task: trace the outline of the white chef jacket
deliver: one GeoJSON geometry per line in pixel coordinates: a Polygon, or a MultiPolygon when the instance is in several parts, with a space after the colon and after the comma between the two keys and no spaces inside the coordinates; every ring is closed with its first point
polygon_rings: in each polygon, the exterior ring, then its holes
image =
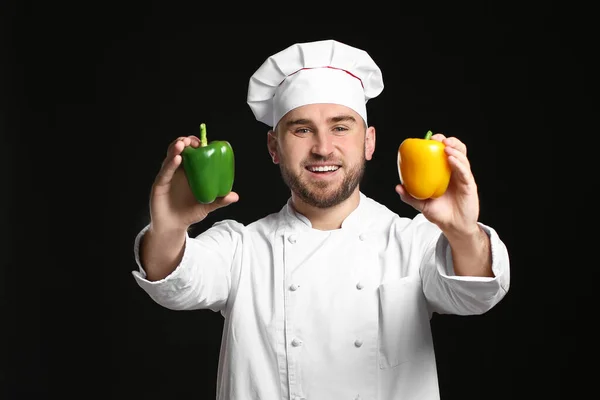
{"type": "Polygon", "coordinates": [[[158,304],[173,310],[210,309],[223,315],[225,319],[218,369],[217,400],[337,400],[440,399],[430,321],[433,312],[466,315],[482,314],[498,303],[509,289],[509,259],[506,247],[492,227],[480,224],[491,239],[493,277],[455,277],[449,244],[438,228],[419,214],[413,219],[401,217],[362,193],[359,206],[346,218],[340,229],[325,231],[313,229],[308,218],[295,212],[289,199],[280,211],[247,225],[231,220],[218,222],[196,237],[187,236],[182,261],[170,275],[159,281],[148,281],[139,259],[139,241],[148,227],[143,228],[135,238],[134,252],[140,271],[132,271],[137,283],[158,304]]]}

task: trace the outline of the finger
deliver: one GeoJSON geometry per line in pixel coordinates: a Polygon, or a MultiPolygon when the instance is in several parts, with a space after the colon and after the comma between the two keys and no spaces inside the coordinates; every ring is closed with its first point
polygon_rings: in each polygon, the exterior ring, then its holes
{"type": "Polygon", "coordinates": [[[469,169],[471,168],[470,162],[468,158],[465,153],[453,147],[447,146],[444,148],[444,152],[448,155],[446,156],[452,156],[456,158],[469,169]]]}
{"type": "Polygon", "coordinates": [[[470,184],[474,179],[470,166],[470,164],[465,154],[456,149],[449,147],[445,150],[448,155],[448,161],[452,170],[452,176],[460,182],[466,184],[470,184]]]}
{"type": "Polygon", "coordinates": [[[191,135],[186,137],[190,139],[190,145],[193,147],[199,147],[200,145],[200,140],[197,136],[193,135],[191,135]]]}
{"type": "Polygon", "coordinates": [[[443,143],[447,146],[453,147],[461,152],[466,155],[467,153],[467,149],[465,144],[461,141],[455,137],[450,137],[443,140],[443,143]]]}
{"type": "Polygon", "coordinates": [[[200,139],[193,135],[188,136],[183,136],[179,137],[172,142],[168,147],[167,152],[167,157],[172,157],[182,152],[184,148],[188,146],[197,147],[200,145],[200,139]]]}
{"type": "Polygon", "coordinates": [[[433,135],[432,134],[431,139],[434,140],[442,142],[446,139],[446,136],[440,133],[437,133],[433,135]]]}
{"type": "MultiPolygon", "coordinates": [[[[170,143],[167,149],[166,158],[171,158],[178,154],[180,154],[183,149],[187,144],[186,143],[186,138],[184,137],[179,137],[170,143]]],[[[188,144],[189,143],[189,139],[187,139],[188,144]]]]}
{"type": "Polygon", "coordinates": [[[169,157],[164,160],[158,173],[155,180],[155,185],[160,186],[165,185],[170,183],[176,170],[177,170],[182,160],[182,156],[178,154],[173,157],[169,157]]]}
{"type": "Polygon", "coordinates": [[[185,147],[191,143],[191,139],[186,137],[178,137],[168,146],[166,159],[164,159],[160,169],[155,179],[155,185],[160,186],[165,185],[170,183],[175,172],[181,163],[182,161],[181,153],[185,147]]]}
{"type": "Polygon", "coordinates": [[[412,207],[419,211],[422,211],[424,206],[424,201],[415,198],[406,191],[402,184],[398,184],[395,189],[396,191],[399,195],[401,200],[412,207]]]}

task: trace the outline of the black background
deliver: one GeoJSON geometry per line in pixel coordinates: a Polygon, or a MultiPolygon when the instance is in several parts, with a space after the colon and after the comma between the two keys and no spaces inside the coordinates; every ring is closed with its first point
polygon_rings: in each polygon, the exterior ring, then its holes
{"type": "Polygon", "coordinates": [[[179,135],[196,134],[199,122],[207,123],[209,139],[228,139],[236,151],[236,189],[241,201],[212,215],[197,231],[226,216],[247,223],[279,209],[289,195],[266,151],[266,127],[255,120],[245,101],[249,77],[268,56],[296,42],[332,38],[366,49],[383,70],[385,90],[368,104],[369,122],[377,127],[376,157],[368,165],[362,191],[403,215],[415,215],[396,195],[396,148],[405,137],[423,135],[429,128],[465,141],[481,196],[481,221],[494,227],[508,246],[512,263],[511,291],[497,307],[481,317],[434,316],[433,323],[442,399],[489,399],[578,398],[593,385],[593,367],[583,367],[582,361],[594,362],[591,339],[592,289],[598,262],[585,239],[595,229],[592,192],[595,186],[593,140],[582,136],[595,133],[593,125],[582,124],[592,112],[591,70],[585,63],[594,50],[587,46],[591,27],[565,16],[550,21],[549,10],[475,15],[458,18],[444,12],[428,17],[395,17],[384,23],[385,13],[346,16],[298,9],[281,15],[248,19],[246,23],[217,24],[210,14],[148,2],[128,5],[2,4],[2,101],[0,113],[2,176],[2,262],[3,348],[2,398],[15,399],[75,396],[79,398],[213,399],[222,322],[221,316],[210,311],[172,312],[155,304],[134,282],[133,239],[148,220],[148,194],[169,142],[179,135]]]}

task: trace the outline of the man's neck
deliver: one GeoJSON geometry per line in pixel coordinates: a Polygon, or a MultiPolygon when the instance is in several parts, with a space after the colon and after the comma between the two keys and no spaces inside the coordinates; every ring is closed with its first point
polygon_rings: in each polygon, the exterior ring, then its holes
{"type": "Polygon", "coordinates": [[[292,204],[295,210],[309,219],[313,228],[319,230],[333,230],[341,228],[343,221],[358,207],[360,200],[360,192],[358,187],[348,199],[335,206],[327,208],[320,208],[309,205],[301,200],[292,192],[292,204]]]}

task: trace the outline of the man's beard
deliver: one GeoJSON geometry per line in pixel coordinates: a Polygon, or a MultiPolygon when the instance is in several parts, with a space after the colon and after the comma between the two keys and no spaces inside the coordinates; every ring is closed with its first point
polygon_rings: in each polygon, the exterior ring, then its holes
{"type": "MultiPolygon", "coordinates": [[[[325,181],[313,181],[310,185],[302,181],[299,175],[296,175],[282,163],[280,163],[280,169],[283,180],[290,190],[294,193],[304,202],[309,205],[320,208],[328,208],[339,204],[350,197],[363,178],[366,165],[366,159],[363,159],[360,163],[348,170],[346,175],[340,185],[333,191],[326,189],[333,184],[325,181]]],[[[323,159],[317,161],[323,162],[323,159]]]]}

